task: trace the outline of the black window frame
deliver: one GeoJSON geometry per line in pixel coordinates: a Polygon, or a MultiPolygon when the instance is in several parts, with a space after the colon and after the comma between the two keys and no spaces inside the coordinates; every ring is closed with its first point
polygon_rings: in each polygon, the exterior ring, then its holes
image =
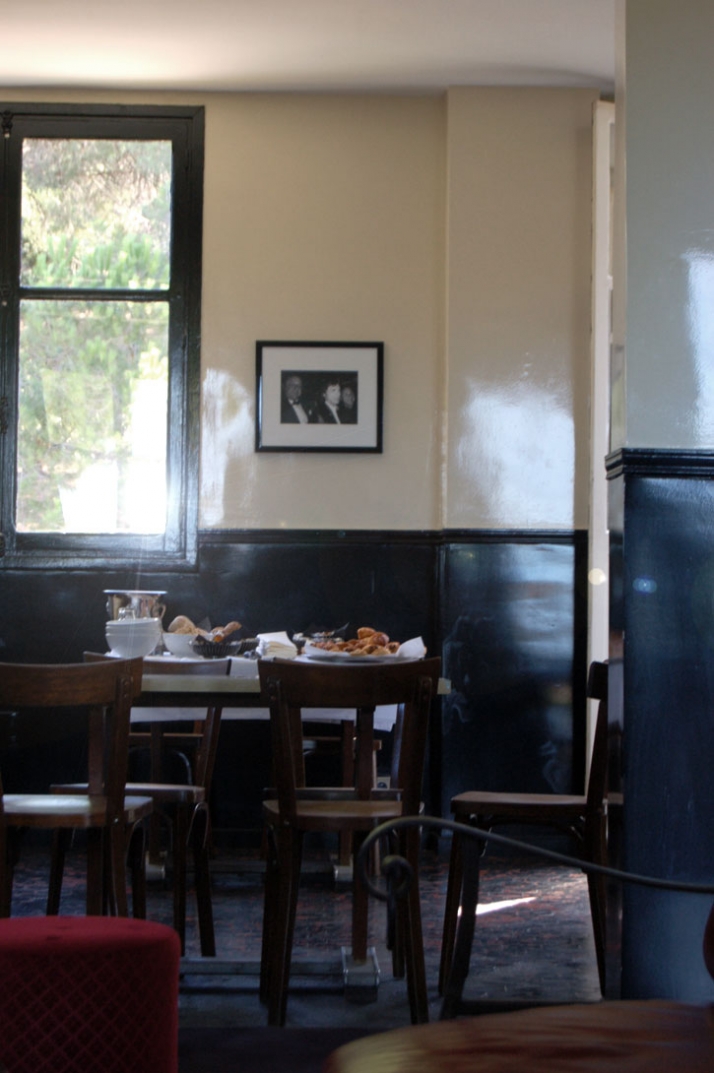
{"type": "MultiPolygon", "coordinates": [[[[203,192],[205,121],[203,106],[29,105],[0,104],[3,140],[0,164],[0,568],[35,567],[138,566],[156,569],[195,563],[197,550],[199,458],[200,352],[203,192]],[[85,292],[59,288],[25,288],[20,285],[21,142],[23,137],[172,140],[172,171],[171,269],[168,293],[169,317],[169,390],[167,443],[167,520],[164,534],[120,534],[18,533],[15,526],[20,300],[26,295],[82,297],[85,292]]],[[[92,291],[92,301],[127,297],[124,291],[92,291]]],[[[132,300],[156,300],[157,292],[131,291],[132,300]]]]}

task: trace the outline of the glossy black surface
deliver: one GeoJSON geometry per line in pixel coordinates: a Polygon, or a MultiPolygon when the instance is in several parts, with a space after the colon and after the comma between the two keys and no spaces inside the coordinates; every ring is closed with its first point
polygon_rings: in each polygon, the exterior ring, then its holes
{"type": "Polygon", "coordinates": [[[443,702],[441,760],[443,814],[448,815],[450,796],[470,788],[502,791],[569,792],[582,787],[583,755],[582,716],[582,690],[586,675],[583,652],[579,643],[581,620],[575,585],[577,551],[571,542],[522,542],[515,541],[448,545],[444,551],[443,673],[452,680],[452,693],[443,702]]]}
{"type": "MultiPolygon", "coordinates": [[[[714,750],[714,486],[711,454],[697,456],[689,467],[686,455],[631,452],[611,467],[612,595],[612,653],[615,672],[611,722],[614,789],[623,791],[622,828],[616,833],[622,862],[629,870],[684,880],[713,880],[712,832],[714,828],[714,780],[711,773],[714,750]]],[[[704,967],[700,946],[711,898],[628,888],[623,893],[622,934],[622,993],[624,997],[670,997],[693,1001],[712,1001],[714,989],[704,967]]]]}

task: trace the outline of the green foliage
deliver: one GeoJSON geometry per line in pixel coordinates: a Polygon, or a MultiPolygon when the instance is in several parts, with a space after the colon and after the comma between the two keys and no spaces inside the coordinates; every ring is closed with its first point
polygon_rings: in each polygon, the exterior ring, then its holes
{"type": "MultiPolygon", "coordinates": [[[[166,397],[168,378],[168,299],[163,292],[169,284],[170,144],[166,143],[32,139],[25,142],[23,158],[22,281],[26,287],[69,289],[66,295],[24,300],[21,309],[17,527],[37,531],[64,531],[65,525],[59,490],[72,491],[90,466],[104,466],[119,473],[119,494],[115,531],[125,531],[129,524],[123,507],[128,469],[136,450],[136,405],[147,382],[157,383],[160,397],[166,397]],[[74,299],[70,291],[79,287],[98,290],[96,301],[74,299]],[[132,290],[157,290],[156,302],[131,301],[132,290]],[[101,299],[101,290],[126,290],[126,301],[101,299]]],[[[157,429],[165,428],[166,413],[157,416],[157,429]]]]}
{"type": "Polygon", "coordinates": [[[141,142],[88,139],[26,139],[23,148],[22,221],[22,283],[28,286],[167,288],[169,280],[171,180],[171,148],[169,142],[141,142]]]}

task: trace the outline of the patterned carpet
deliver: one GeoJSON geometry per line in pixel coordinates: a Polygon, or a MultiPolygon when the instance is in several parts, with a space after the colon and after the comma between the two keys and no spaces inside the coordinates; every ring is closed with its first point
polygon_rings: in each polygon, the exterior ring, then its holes
{"type": "MultiPolygon", "coordinates": [[[[585,879],[583,875],[535,862],[492,857],[484,860],[480,914],[466,996],[489,1001],[517,1000],[537,1002],[598,1001],[599,994],[585,879]]],[[[381,970],[380,984],[368,1003],[348,1000],[340,976],[340,946],[349,944],[350,889],[336,889],[327,851],[317,850],[308,855],[300,894],[294,952],[294,967],[288,1011],[288,1026],[341,1027],[347,1031],[379,1031],[409,1023],[405,981],[392,979],[390,959],[384,943],[384,907],[375,902],[371,903],[371,933],[381,970]],[[307,958],[313,963],[309,973],[300,970],[307,958]],[[325,972],[315,970],[314,961],[324,962],[325,972]]],[[[241,963],[239,973],[201,974],[195,970],[199,959],[194,899],[189,891],[187,957],[181,989],[180,1012],[182,1028],[188,1032],[201,1027],[243,1028],[265,1025],[265,1012],[257,997],[257,963],[260,951],[262,907],[262,876],[257,856],[219,850],[214,861],[214,908],[219,962],[241,963]]],[[[424,850],[421,881],[425,946],[432,1018],[439,1017],[439,1000],[436,988],[449,843],[443,838],[437,850],[424,850]]],[[[13,915],[32,915],[44,913],[47,856],[43,846],[25,846],[16,872],[13,915]]],[[[63,896],[62,913],[83,913],[83,861],[78,847],[69,857],[63,896]]],[[[168,880],[150,882],[148,898],[150,919],[171,923],[171,895],[168,880]]]]}

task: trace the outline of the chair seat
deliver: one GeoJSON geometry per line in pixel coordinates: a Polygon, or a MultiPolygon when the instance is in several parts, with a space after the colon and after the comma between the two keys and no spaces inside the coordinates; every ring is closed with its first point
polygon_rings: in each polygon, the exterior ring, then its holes
{"type": "Polygon", "coordinates": [[[456,818],[467,815],[490,815],[492,811],[497,811],[500,820],[509,814],[520,815],[536,808],[541,819],[546,820],[549,815],[561,818],[582,815],[587,805],[586,795],[566,795],[531,793],[506,793],[482,791],[468,791],[457,795],[451,799],[451,808],[456,818]]]}
{"type": "Polygon", "coordinates": [[[322,1073],[371,1073],[377,1067],[381,1073],[520,1073],[613,1073],[710,1073],[714,1066],[714,1008],[651,1000],[604,1002],[600,1004],[537,1008],[411,1027],[368,1036],[341,1047],[328,1057],[322,1073]]]}
{"type": "MultiPolygon", "coordinates": [[[[348,827],[357,830],[368,830],[379,823],[402,815],[403,807],[399,801],[378,802],[359,800],[325,799],[327,800],[302,800],[298,803],[295,820],[296,825],[305,830],[318,829],[327,831],[342,830],[348,827]]],[[[263,803],[263,815],[266,822],[275,824],[279,821],[280,811],[278,800],[268,800],[263,803]]]]}
{"type": "Polygon", "coordinates": [[[204,787],[188,784],[143,783],[127,783],[127,793],[138,794],[150,796],[155,803],[195,805],[202,803],[206,800],[206,792],[204,787]]]}
{"type": "MultiPolygon", "coordinates": [[[[172,803],[190,805],[195,805],[204,802],[206,798],[205,788],[189,784],[151,783],[142,782],[138,783],[127,783],[125,789],[126,795],[150,797],[155,803],[172,803]]],[[[52,787],[52,793],[69,794],[86,792],[87,784],[64,784],[52,787]]]]}
{"type": "MultiPolygon", "coordinates": [[[[80,828],[95,827],[102,823],[107,811],[107,799],[103,796],[97,796],[57,793],[43,794],[7,794],[3,796],[3,805],[6,822],[12,826],[47,827],[49,818],[53,827],[76,827],[80,828]]],[[[124,810],[126,823],[132,825],[151,813],[153,806],[151,797],[125,797],[124,810]]]]}

